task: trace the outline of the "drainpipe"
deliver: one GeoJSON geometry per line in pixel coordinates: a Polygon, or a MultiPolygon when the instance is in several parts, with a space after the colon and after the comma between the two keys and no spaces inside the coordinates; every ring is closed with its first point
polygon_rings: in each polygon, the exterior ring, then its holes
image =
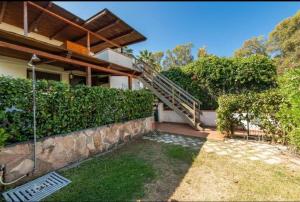
{"type": "Polygon", "coordinates": [[[33,126],[34,144],[33,159],[34,163],[33,170],[28,173],[24,175],[13,181],[9,182],[4,182],[3,175],[4,177],[5,169],[5,165],[0,165],[0,184],[5,185],[10,185],[15,183],[20,180],[26,176],[31,172],[33,173],[36,169],[36,155],[37,157],[36,144],[37,140],[36,135],[36,84],[35,67],[35,63],[39,62],[41,60],[35,55],[37,54],[33,54],[32,57],[28,63],[28,66],[32,68],[32,80],[33,98],[33,126]]]}

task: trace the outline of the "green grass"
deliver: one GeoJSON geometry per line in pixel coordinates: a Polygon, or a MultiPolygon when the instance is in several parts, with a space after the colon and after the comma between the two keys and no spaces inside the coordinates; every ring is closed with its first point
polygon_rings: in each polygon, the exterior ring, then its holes
{"type": "Polygon", "coordinates": [[[108,200],[113,201],[119,201],[130,200],[136,197],[142,197],[144,193],[143,187],[144,183],[150,180],[155,176],[153,168],[143,160],[131,155],[108,155],[107,157],[97,158],[86,162],[75,168],[70,169],[60,173],[64,176],[72,181],[70,184],[61,191],[46,199],[46,201],[104,201],[108,200]]]}
{"type": "Polygon", "coordinates": [[[198,152],[195,150],[188,148],[177,145],[165,145],[165,153],[169,158],[174,159],[175,159],[189,163],[193,162],[193,161],[195,157],[198,152]]]}
{"type": "Polygon", "coordinates": [[[291,168],[284,165],[269,165],[259,161],[252,161],[245,159],[235,159],[229,156],[219,156],[213,153],[208,153],[202,150],[195,150],[178,146],[143,140],[136,140],[109,154],[89,160],[76,167],[63,171],[58,172],[71,180],[70,184],[51,196],[45,199],[45,201],[126,201],[130,200],[159,201],[165,201],[172,199],[179,201],[253,201],[258,200],[262,201],[271,200],[275,201],[282,200],[300,200],[300,168],[291,168]]]}

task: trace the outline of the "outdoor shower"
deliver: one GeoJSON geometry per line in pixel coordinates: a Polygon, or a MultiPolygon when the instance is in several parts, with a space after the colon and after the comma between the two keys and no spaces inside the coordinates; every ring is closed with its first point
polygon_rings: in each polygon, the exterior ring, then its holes
{"type": "MultiPolygon", "coordinates": [[[[33,100],[32,104],[33,114],[33,133],[34,139],[33,160],[34,164],[33,167],[32,172],[34,172],[36,168],[36,84],[35,67],[36,63],[40,61],[36,54],[33,54],[30,60],[27,65],[32,68],[32,88],[33,100]]],[[[0,184],[7,185],[13,184],[14,183],[18,181],[28,175],[29,173],[26,174],[13,181],[9,182],[4,182],[3,178],[5,169],[5,167],[6,166],[2,165],[0,167],[0,184]]]]}
{"type": "Polygon", "coordinates": [[[33,153],[34,163],[33,172],[35,171],[36,167],[36,81],[35,68],[35,64],[41,60],[35,55],[37,54],[33,54],[28,64],[32,69],[32,83],[33,101],[33,126],[34,144],[34,149],[33,153]]]}

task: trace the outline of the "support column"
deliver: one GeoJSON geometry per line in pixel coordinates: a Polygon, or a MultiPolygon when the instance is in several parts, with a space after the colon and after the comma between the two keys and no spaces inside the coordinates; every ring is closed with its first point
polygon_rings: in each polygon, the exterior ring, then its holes
{"type": "Polygon", "coordinates": [[[132,89],[132,76],[128,76],[128,87],[131,91],[132,89]]]}
{"type": "Polygon", "coordinates": [[[24,28],[23,26],[24,32],[24,36],[28,36],[28,12],[27,5],[27,1],[24,1],[23,6],[23,14],[24,14],[23,18],[24,18],[23,20],[24,24],[23,23],[24,28]]]}
{"type": "Polygon", "coordinates": [[[87,32],[87,43],[88,55],[90,55],[90,32],[87,32]]]}
{"type": "Polygon", "coordinates": [[[87,76],[86,77],[86,85],[90,87],[91,87],[92,83],[91,76],[91,67],[87,67],[86,72],[87,76]]]}

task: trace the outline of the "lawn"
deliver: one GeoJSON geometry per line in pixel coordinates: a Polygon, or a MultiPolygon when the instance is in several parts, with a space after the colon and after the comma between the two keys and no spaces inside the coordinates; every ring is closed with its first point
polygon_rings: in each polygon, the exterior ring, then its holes
{"type": "Polygon", "coordinates": [[[212,153],[207,153],[202,150],[190,149],[168,144],[152,142],[148,140],[136,140],[106,155],[89,160],[75,167],[59,172],[64,176],[72,180],[72,183],[60,191],[45,199],[47,201],[90,201],[117,200],[121,201],[128,200],[165,200],[169,199],[180,200],[276,200],[300,200],[300,170],[294,169],[280,165],[268,165],[258,161],[240,160],[238,161],[230,157],[219,156],[212,153]]]}

